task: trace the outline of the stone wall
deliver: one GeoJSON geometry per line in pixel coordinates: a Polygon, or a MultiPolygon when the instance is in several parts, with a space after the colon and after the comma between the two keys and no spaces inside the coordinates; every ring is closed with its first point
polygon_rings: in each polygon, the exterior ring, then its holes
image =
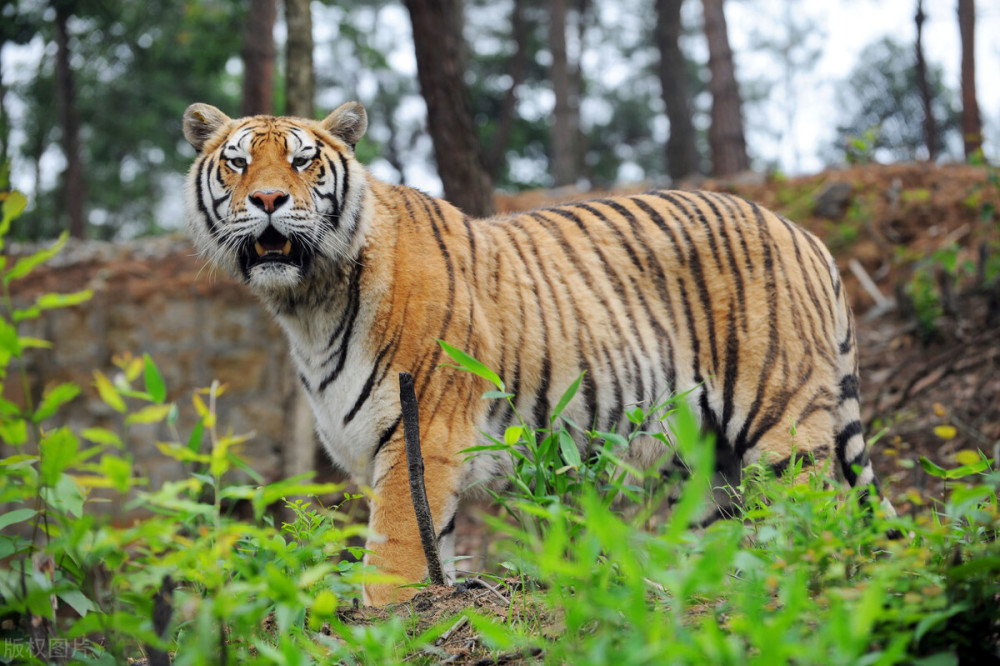
{"type": "MultiPolygon", "coordinates": [[[[40,319],[26,323],[22,333],[52,341],[53,350],[31,350],[25,357],[35,401],[46,384],[71,380],[84,388],[83,394],[61,411],[62,422],[79,427],[104,426],[123,432],[122,416],[101,402],[93,385],[93,372],[98,369],[110,376],[118,371],[111,361],[115,355],[149,353],[163,374],[170,397],[180,408],[179,430],[184,440],[198,419],[191,400],[192,390],[219,380],[229,387],[218,401],[219,432],[253,433],[242,454],[268,481],[320,467],[324,473],[331,471],[324,453],[317,451],[309,410],[295,378],[284,337],[269,315],[242,286],[208,268],[186,239],[158,238],[115,244],[92,242],[74,243],[22,282],[14,284],[13,300],[24,305],[42,293],[91,289],[94,297],[88,303],[68,309],[45,312],[40,319]]],[[[127,445],[140,475],[148,477],[152,487],[182,474],[181,465],[160,454],[155,443],[173,438],[167,426],[133,426],[127,431],[127,445]]],[[[8,398],[21,402],[20,382],[8,382],[8,398]]]]}

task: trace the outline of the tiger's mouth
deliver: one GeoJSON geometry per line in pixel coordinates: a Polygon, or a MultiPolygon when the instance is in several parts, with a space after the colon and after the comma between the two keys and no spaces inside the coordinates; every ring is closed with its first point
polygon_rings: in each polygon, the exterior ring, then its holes
{"type": "Polygon", "coordinates": [[[249,278],[251,270],[259,267],[265,269],[272,267],[288,266],[298,268],[303,272],[308,258],[303,246],[293,238],[284,235],[270,225],[256,239],[245,244],[240,254],[241,267],[245,277],[249,278]]]}

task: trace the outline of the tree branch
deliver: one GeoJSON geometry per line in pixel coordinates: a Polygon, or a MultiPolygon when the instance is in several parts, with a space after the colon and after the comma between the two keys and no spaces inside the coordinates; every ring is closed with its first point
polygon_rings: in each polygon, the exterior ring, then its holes
{"type": "Polygon", "coordinates": [[[429,576],[432,584],[445,585],[445,580],[437,546],[437,540],[426,492],[424,480],[424,467],[421,453],[419,427],[418,407],[412,376],[407,372],[399,372],[400,398],[411,495],[422,545],[427,563],[429,576]]]}

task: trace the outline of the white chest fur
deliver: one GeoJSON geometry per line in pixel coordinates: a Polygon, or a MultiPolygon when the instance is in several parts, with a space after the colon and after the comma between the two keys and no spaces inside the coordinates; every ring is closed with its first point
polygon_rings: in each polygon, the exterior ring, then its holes
{"type": "Polygon", "coordinates": [[[383,395],[385,389],[376,383],[371,386],[373,370],[376,366],[374,355],[367,348],[365,337],[370,314],[363,305],[357,314],[351,334],[329,344],[340,321],[324,321],[323,313],[314,313],[311,318],[278,317],[289,339],[291,355],[297,368],[315,418],[317,434],[336,464],[350,473],[358,483],[370,484],[372,480],[372,460],[384,423],[393,421],[397,410],[390,396],[383,395]]]}

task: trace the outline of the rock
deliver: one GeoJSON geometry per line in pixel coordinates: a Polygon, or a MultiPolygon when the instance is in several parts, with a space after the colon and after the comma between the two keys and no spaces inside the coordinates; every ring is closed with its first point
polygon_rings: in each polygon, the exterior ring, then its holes
{"type": "Polygon", "coordinates": [[[844,214],[850,201],[852,193],[852,185],[841,182],[829,184],[817,197],[815,202],[813,211],[815,215],[831,219],[840,219],[844,214]]]}

